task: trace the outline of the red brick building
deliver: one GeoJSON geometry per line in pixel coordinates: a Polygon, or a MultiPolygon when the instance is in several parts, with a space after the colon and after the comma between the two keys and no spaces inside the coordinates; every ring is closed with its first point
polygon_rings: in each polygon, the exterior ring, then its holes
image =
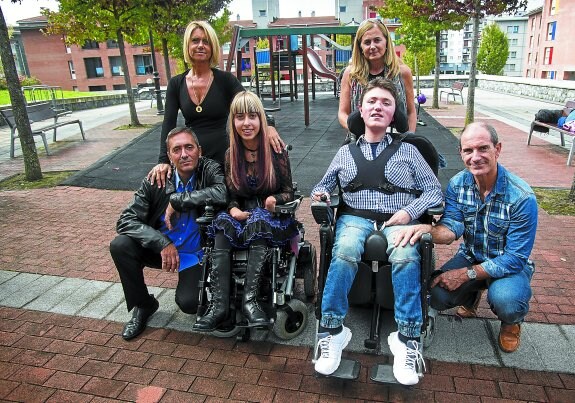
{"type": "MultiPolygon", "coordinates": [[[[81,46],[74,45],[66,46],[62,37],[55,35],[46,35],[41,31],[47,27],[47,17],[41,16],[18,21],[16,29],[19,33],[19,41],[26,58],[27,69],[30,75],[37,78],[45,85],[58,86],[65,90],[92,91],[108,91],[125,89],[124,80],[118,45],[116,41],[109,41],[102,43],[91,41],[81,46]]],[[[152,63],[150,48],[148,44],[142,46],[125,43],[125,47],[129,73],[133,88],[153,77],[150,71],[152,63]]],[[[162,55],[156,52],[157,65],[160,79],[160,85],[167,85],[165,70],[162,55]]],[[[170,67],[173,74],[176,70],[176,62],[172,61],[170,67]]]]}

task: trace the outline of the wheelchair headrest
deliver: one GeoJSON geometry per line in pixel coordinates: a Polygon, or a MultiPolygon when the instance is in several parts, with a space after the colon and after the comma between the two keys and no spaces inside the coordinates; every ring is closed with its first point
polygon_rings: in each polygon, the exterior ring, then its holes
{"type": "Polygon", "coordinates": [[[403,142],[411,144],[415,146],[426,161],[437,177],[439,168],[439,155],[437,151],[434,146],[429,139],[419,134],[414,133],[410,133],[403,138],[403,142]]]}
{"type": "MultiPolygon", "coordinates": [[[[407,113],[404,106],[402,102],[399,102],[396,106],[393,121],[390,126],[397,132],[404,133],[410,130],[409,129],[407,117],[407,113]]],[[[359,136],[365,133],[365,124],[358,109],[349,115],[347,121],[348,129],[353,135],[359,136]]]]}

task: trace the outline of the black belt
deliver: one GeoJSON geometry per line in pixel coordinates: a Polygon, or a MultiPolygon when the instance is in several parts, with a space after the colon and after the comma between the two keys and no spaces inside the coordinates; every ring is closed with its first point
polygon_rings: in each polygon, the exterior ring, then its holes
{"type": "Polygon", "coordinates": [[[355,209],[343,204],[338,209],[338,215],[350,215],[357,216],[368,219],[383,223],[389,220],[393,215],[392,213],[381,213],[371,210],[355,209]]]}

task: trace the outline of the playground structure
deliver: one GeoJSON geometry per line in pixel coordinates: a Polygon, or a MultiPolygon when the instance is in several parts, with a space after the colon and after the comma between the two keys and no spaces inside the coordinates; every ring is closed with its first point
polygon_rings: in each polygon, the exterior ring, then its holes
{"type": "MultiPolygon", "coordinates": [[[[241,49],[250,38],[261,37],[267,38],[269,43],[268,62],[266,68],[271,86],[270,94],[263,94],[260,84],[260,75],[257,50],[253,47],[253,58],[254,66],[249,68],[255,70],[255,83],[256,91],[260,97],[269,95],[274,102],[284,96],[289,96],[291,101],[298,98],[298,88],[296,66],[296,56],[301,55],[303,63],[303,86],[304,108],[305,114],[304,119],[305,125],[309,127],[309,83],[309,72],[311,72],[311,81],[312,99],[315,99],[315,77],[326,78],[333,81],[334,96],[337,96],[338,78],[338,73],[327,68],[323,63],[320,56],[307,43],[313,44],[313,36],[317,35],[323,39],[330,38],[326,35],[351,35],[353,40],[358,26],[304,26],[280,28],[250,29],[235,25],[233,32],[230,50],[226,66],[227,71],[231,71],[232,64],[235,62],[237,78],[241,81],[242,77],[242,67],[249,67],[243,63],[241,49]],[[287,49],[274,52],[274,45],[278,37],[285,37],[287,41],[287,49]],[[281,79],[283,78],[284,70],[289,83],[289,93],[282,93],[281,79]],[[298,48],[297,36],[301,36],[301,49],[298,48]]],[[[344,47],[333,45],[336,41],[328,41],[338,50],[351,52],[344,47]]],[[[345,58],[345,65],[350,57],[346,52],[341,58],[345,58]]]]}

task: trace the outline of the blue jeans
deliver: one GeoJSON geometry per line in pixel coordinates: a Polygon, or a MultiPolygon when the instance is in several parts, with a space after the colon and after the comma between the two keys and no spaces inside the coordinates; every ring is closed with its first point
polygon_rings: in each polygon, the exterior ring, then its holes
{"type": "MultiPolygon", "coordinates": [[[[342,324],[349,308],[348,295],[356,275],[366,239],[374,229],[374,221],[351,215],[342,215],[336,222],[336,236],[332,254],[332,258],[323,292],[321,326],[328,328],[336,328],[342,324]]],[[[388,242],[387,252],[392,266],[392,280],[395,299],[394,303],[395,319],[400,333],[408,337],[420,337],[422,323],[422,315],[420,295],[421,286],[420,281],[420,260],[419,245],[394,248],[393,244],[394,232],[404,226],[393,226],[384,228],[383,233],[388,242]]]]}
{"type": "MultiPolygon", "coordinates": [[[[470,306],[474,300],[477,290],[488,288],[487,299],[491,310],[505,324],[522,323],[529,310],[529,301],[532,294],[530,283],[534,271],[532,265],[526,265],[521,272],[500,278],[493,278],[482,281],[469,281],[457,289],[450,292],[438,286],[431,289],[431,304],[433,308],[440,310],[449,309],[459,305],[470,306]]],[[[457,254],[440,269],[445,271],[467,267],[472,264],[462,255],[457,254]]],[[[473,264],[479,264],[482,262],[475,262],[473,264]]]]}

